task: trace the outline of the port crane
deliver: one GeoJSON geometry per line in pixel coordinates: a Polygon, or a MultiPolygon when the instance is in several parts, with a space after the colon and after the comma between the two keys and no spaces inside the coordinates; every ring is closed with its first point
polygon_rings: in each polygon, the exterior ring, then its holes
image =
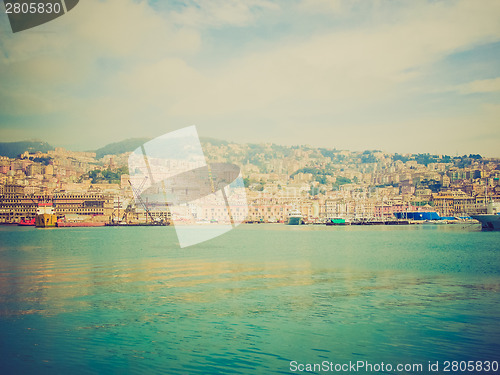
{"type": "Polygon", "coordinates": [[[152,216],[151,212],[142,198],[140,194],[141,190],[145,183],[148,178],[147,176],[146,176],[139,187],[136,190],[130,180],[128,180],[129,183],[131,187],[135,197],[137,201],[139,201],[144,208],[147,214],[146,217],[146,223],[148,222],[147,221],[148,215],[153,223],[162,223],[158,221],[152,216]]]}

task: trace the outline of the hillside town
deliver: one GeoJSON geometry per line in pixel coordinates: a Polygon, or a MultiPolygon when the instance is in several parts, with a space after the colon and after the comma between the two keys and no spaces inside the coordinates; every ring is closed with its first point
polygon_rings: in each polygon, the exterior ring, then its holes
{"type": "MultiPolygon", "coordinates": [[[[435,212],[442,217],[464,217],[485,212],[487,201],[500,201],[500,158],[484,158],[474,154],[459,156],[420,154],[392,154],[376,150],[358,152],[305,146],[283,146],[272,144],[240,144],[208,139],[201,143],[209,163],[231,163],[240,166],[245,185],[248,207],[246,222],[261,223],[285,222],[292,210],[299,211],[306,222],[317,223],[336,218],[351,220],[392,220],[400,212],[435,212]]],[[[119,222],[138,223],[158,220],[168,223],[170,216],[168,210],[158,210],[154,207],[148,207],[147,202],[136,204],[129,180],[127,162],[130,151],[99,156],[94,152],[73,152],[60,147],[46,152],[25,151],[14,158],[0,156],[0,223],[15,223],[33,218],[41,202],[53,202],[55,212],[59,217],[76,218],[108,223],[119,222]]],[[[218,222],[221,210],[207,209],[193,214],[196,221],[218,222]]]]}

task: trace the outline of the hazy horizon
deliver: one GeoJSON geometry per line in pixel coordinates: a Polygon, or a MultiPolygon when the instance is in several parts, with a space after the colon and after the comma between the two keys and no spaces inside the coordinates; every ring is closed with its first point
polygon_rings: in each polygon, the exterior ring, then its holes
{"type": "MultiPolygon", "coordinates": [[[[391,152],[380,148],[364,149],[361,150],[331,147],[323,147],[306,144],[283,144],[272,142],[238,142],[217,138],[200,136],[201,143],[208,140],[227,142],[229,144],[236,144],[240,145],[245,144],[254,144],[261,145],[270,143],[280,147],[310,147],[320,149],[328,149],[335,150],[340,152],[344,151],[353,152],[363,152],[367,151],[374,152],[380,152],[390,154],[406,155],[425,154],[440,156],[460,157],[472,155],[476,153],[455,154],[419,152],[391,152]]],[[[64,145],[53,144],[45,140],[39,139],[29,139],[14,141],[12,141],[13,143],[18,142],[37,142],[46,143],[55,148],[60,147],[64,148],[70,151],[83,152],[94,152],[106,146],[113,144],[131,140],[142,139],[140,138],[129,138],[118,141],[112,141],[109,143],[98,147],[77,149],[68,147],[64,145]]],[[[489,156],[480,154],[481,157],[488,159],[500,159],[500,156],[489,156]]],[[[144,138],[148,141],[154,138],[144,138]]],[[[131,150],[126,152],[132,152],[131,150]]]]}
{"type": "Polygon", "coordinates": [[[378,149],[391,153],[478,154],[488,157],[499,157],[500,131],[500,1],[438,1],[407,2],[322,0],[266,1],[189,0],[172,2],[123,0],[85,0],[66,15],[44,25],[13,34],[4,11],[0,15],[0,133],[3,142],[37,138],[54,145],[74,150],[89,150],[130,138],[153,138],[180,128],[196,125],[200,135],[240,143],[272,143],[284,145],[304,145],[358,151],[378,149]]]}

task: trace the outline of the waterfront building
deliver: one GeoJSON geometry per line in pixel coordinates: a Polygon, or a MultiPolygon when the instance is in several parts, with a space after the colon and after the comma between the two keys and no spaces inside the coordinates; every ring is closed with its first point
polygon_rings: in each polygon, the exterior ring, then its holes
{"type": "Polygon", "coordinates": [[[448,217],[453,216],[469,216],[473,214],[479,214],[484,213],[486,205],[486,200],[484,196],[471,196],[459,190],[449,190],[432,195],[432,202],[434,209],[438,212],[440,216],[448,217]]]}
{"type": "Polygon", "coordinates": [[[4,194],[0,195],[0,223],[16,223],[23,219],[30,219],[35,217],[39,202],[53,202],[54,212],[57,216],[73,215],[92,217],[96,218],[93,220],[108,222],[112,216],[113,208],[113,197],[100,193],[62,193],[47,195],[25,194],[25,187],[17,185],[7,185],[4,194]]]}

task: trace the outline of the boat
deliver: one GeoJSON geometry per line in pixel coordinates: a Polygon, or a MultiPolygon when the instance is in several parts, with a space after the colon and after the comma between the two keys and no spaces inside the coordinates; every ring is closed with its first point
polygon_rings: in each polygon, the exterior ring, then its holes
{"type": "Polygon", "coordinates": [[[58,227],[96,227],[105,226],[105,222],[94,221],[94,218],[96,215],[90,217],[87,215],[76,215],[68,214],[58,218],[56,225],[58,227]]]}
{"type": "Polygon", "coordinates": [[[17,224],[20,226],[35,226],[36,217],[31,219],[21,219],[21,221],[17,224]]]}
{"type": "Polygon", "coordinates": [[[35,220],[35,227],[55,227],[57,222],[57,216],[54,212],[53,205],[50,201],[49,203],[39,203],[38,205],[37,214],[35,220]]]}
{"type": "Polygon", "coordinates": [[[341,226],[350,225],[351,223],[342,218],[334,218],[327,220],[326,225],[329,226],[341,226]]]}
{"type": "Polygon", "coordinates": [[[404,220],[418,220],[429,221],[434,220],[434,221],[442,219],[436,211],[404,211],[402,212],[394,212],[394,216],[399,220],[403,219],[404,220]]]}
{"type": "Polygon", "coordinates": [[[384,222],[385,225],[408,225],[411,223],[407,220],[389,220],[384,222]]]}
{"type": "Polygon", "coordinates": [[[62,221],[58,221],[56,224],[57,227],[98,227],[105,226],[105,222],[74,222],[62,221]]]}
{"type": "Polygon", "coordinates": [[[365,222],[364,225],[385,225],[385,221],[381,220],[369,220],[365,222]]]}
{"type": "Polygon", "coordinates": [[[286,223],[288,225],[300,225],[304,223],[303,220],[303,216],[300,211],[296,210],[290,210],[289,213],[288,219],[286,223]]]}
{"type": "Polygon", "coordinates": [[[499,231],[500,229],[500,202],[490,202],[487,206],[487,214],[470,215],[473,219],[477,220],[481,223],[483,231],[484,230],[492,231],[490,230],[499,231]]]}
{"type": "Polygon", "coordinates": [[[106,223],[103,225],[108,226],[120,227],[129,226],[149,226],[147,227],[156,226],[154,227],[161,226],[165,226],[169,225],[169,223],[162,220],[161,221],[147,222],[132,222],[128,223],[124,222],[116,223],[106,223]]]}

